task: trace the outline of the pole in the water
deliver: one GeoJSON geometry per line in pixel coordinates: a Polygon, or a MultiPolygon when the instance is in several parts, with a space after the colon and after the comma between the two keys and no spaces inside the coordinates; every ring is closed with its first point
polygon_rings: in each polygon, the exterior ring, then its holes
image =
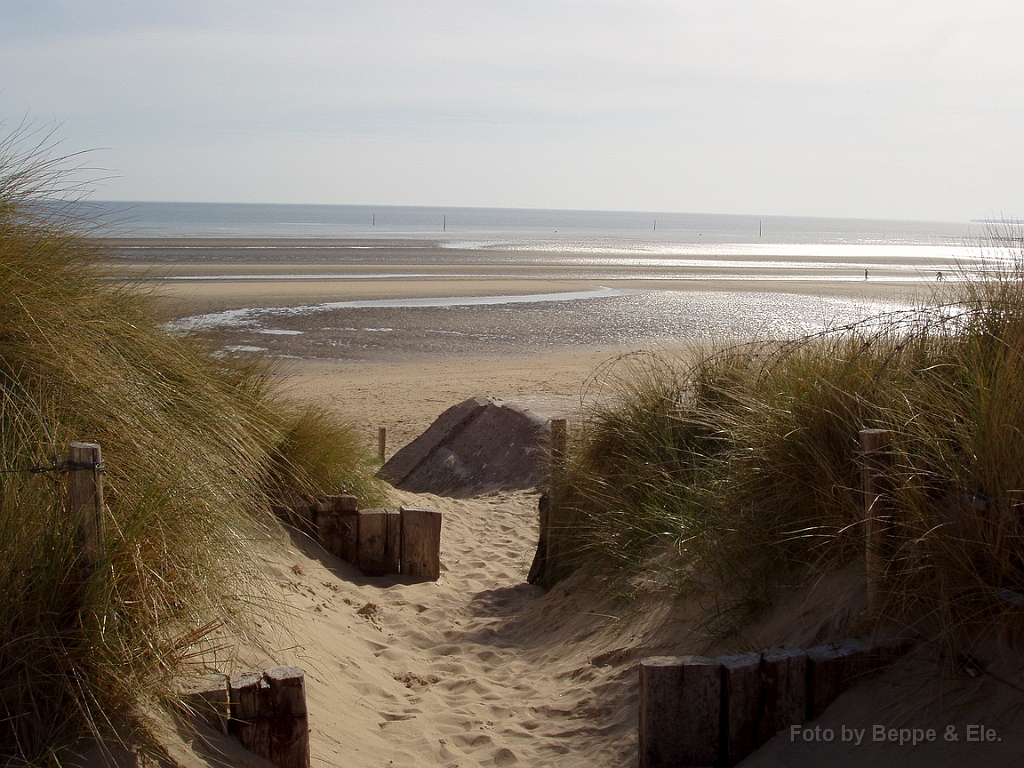
{"type": "Polygon", "coordinates": [[[446,231],[446,216],[443,216],[443,231],[446,231]]]}

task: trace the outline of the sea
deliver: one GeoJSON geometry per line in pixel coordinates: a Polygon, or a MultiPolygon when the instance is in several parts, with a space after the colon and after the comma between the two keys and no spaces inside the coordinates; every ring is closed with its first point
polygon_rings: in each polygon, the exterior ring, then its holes
{"type": "MultiPolygon", "coordinates": [[[[135,260],[295,262],[295,271],[274,274],[274,280],[367,280],[508,277],[589,281],[589,288],[509,295],[403,297],[368,300],[294,302],[288,307],[243,307],[175,320],[175,327],[219,332],[226,350],[348,360],[387,360],[416,350],[420,355],[509,354],[586,346],[642,347],[646,345],[810,334],[915,306],[918,300],[871,296],[862,285],[869,280],[911,289],[960,278],[1005,258],[989,241],[1010,225],[991,221],[937,222],[689,213],[352,205],[287,205],[89,201],[83,214],[107,236],[124,240],[123,254],[135,260]],[[344,273],[318,271],[314,265],[327,262],[355,268],[344,273]],[[801,284],[838,286],[838,290],[786,289],[801,284]],[[842,283],[855,283],[857,297],[843,296],[842,283]]],[[[265,272],[241,273],[236,268],[221,275],[216,270],[166,279],[219,280],[269,279],[265,272]]]]}
{"type": "Polygon", "coordinates": [[[129,237],[322,238],[388,238],[427,239],[463,246],[498,246],[536,250],[637,250],[668,253],[726,246],[761,246],[796,245],[869,249],[910,247],[939,248],[973,242],[987,234],[994,222],[980,220],[965,222],[913,221],[692,213],[406,206],[191,203],[83,201],[82,210],[111,229],[112,234],[129,237]]]}

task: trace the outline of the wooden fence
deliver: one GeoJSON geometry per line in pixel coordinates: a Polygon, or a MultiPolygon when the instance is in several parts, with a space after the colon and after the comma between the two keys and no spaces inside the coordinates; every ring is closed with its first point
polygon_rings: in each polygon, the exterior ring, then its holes
{"type": "Polygon", "coordinates": [[[308,533],[326,550],[358,568],[366,576],[397,574],[425,580],[437,580],[440,575],[440,543],[442,524],[442,512],[419,507],[403,506],[398,509],[373,509],[359,510],[356,497],[349,495],[334,495],[313,504],[276,509],[278,516],[308,533]]]}
{"type": "Polygon", "coordinates": [[[212,674],[187,682],[182,696],[191,714],[217,732],[235,737],[244,748],[282,768],[310,768],[308,715],[303,670],[294,666],[279,666],[261,671],[246,671],[232,675],[212,674]]]}
{"type": "MultiPolygon", "coordinates": [[[[891,662],[910,648],[909,641],[870,646],[854,638],[805,650],[793,647],[771,649],[756,653],[735,654],[712,659],[699,656],[652,657],[640,662],[639,742],[641,768],[668,766],[730,766],[743,759],[780,730],[819,717],[843,691],[891,662]]],[[[890,434],[887,430],[867,429],[860,431],[867,601],[870,616],[879,613],[886,571],[891,554],[894,511],[891,483],[892,455],[890,434]]]]}
{"type": "Polygon", "coordinates": [[[661,768],[689,766],[732,766],[750,754],[779,731],[819,717],[841,693],[888,665],[910,648],[906,641],[870,645],[854,638],[805,650],[791,646],[754,653],[731,654],[712,659],[700,656],[652,657],[642,660],[639,669],[639,763],[641,768],[661,768]]]}

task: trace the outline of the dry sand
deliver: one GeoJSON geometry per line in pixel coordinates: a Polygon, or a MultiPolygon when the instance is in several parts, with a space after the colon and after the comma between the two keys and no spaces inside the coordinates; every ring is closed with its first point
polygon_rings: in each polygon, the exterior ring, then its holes
{"type": "MultiPolygon", "coordinates": [[[[430,506],[443,512],[442,577],[435,583],[409,583],[397,577],[369,579],[295,533],[265,552],[275,610],[258,627],[268,650],[240,649],[248,665],[296,664],[306,669],[314,766],[374,767],[391,766],[635,766],[637,747],[637,662],[645,656],[749,650],[790,643],[806,646],[845,635],[863,609],[863,575],[854,569],[782,598],[776,610],[722,643],[705,621],[709,605],[681,599],[654,578],[609,587],[583,574],[547,593],[524,583],[537,540],[535,493],[494,493],[465,501],[393,492],[391,502],[430,506]]],[[[378,363],[295,361],[284,384],[298,397],[327,404],[351,420],[373,446],[380,425],[389,427],[390,454],[420,433],[443,409],[470,396],[484,395],[515,400],[549,417],[573,412],[596,368],[623,349],[583,347],[516,356],[462,356],[378,363]]],[[[1002,743],[941,742],[914,749],[901,745],[806,742],[781,734],[746,763],[759,766],[870,765],[1019,765],[1020,694],[986,677],[937,687],[928,662],[910,662],[844,695],[819,723],[834,730],[880,723],[939,729],[982,722],[998,729],[1002,743]]],[[[172,313],[345,298],[520,291],[538,289],[497,278],[493,281],[422,281],[266,282],[238,281],[164,286],[172,313]]],[[[182,765],[211,765],[186,743],[176,740],[170,750],[182,765]]],[[[904,287],[854,284],[855,289],[892,297],[904,287]]],[[[258,764],[231,751],[227,762],[258,764]]],[[[566,283],[555,280],[543,290],[563,290],[566,283]]],[[[830,283],[821,292],[841,290],[830,283]]]]}

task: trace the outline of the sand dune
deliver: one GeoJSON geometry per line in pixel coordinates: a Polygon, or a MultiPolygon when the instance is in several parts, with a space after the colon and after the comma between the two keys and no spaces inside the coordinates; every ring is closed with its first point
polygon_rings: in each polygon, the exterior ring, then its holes
{"type": "MultiPolygon", "coordinates": [[[[854,568],[787,595],[762,617],[728,634],[706,621],[718,595],[682,598],[651,574],[609,585],[585,573],[547,593],[525,583],[537,538],[536,493],[494,493],[465,501],[395,492],[391,502],[433,507],[444,512],[441,579],[436,583],[410,583],[398,577],[367,578],[297,534],[265,551],[275,610],[254,629],[265,638],[265,649],[241,648],[241,661],[252,667],[294,663],[306,669],[314,766],[460,766],[635,766],[637,751],[636,664],[644,656],[752,650],[790,643],[809,646],[854,632],[863,606],[863,575],[854,568]]],[[[475,395],[516,401],[547,417],[565,415],[578,407],[593,372],[622,348],[580,346],[543,352],[366,363],[300,361],[293,364],[284,383],[298,397],[323,403],[347,417],[374,447],[378,426],[388,426],[391,452],[416,437],[447,407],[475,395]]],[[[914,749],[886,744],[863,746],[794,742],[782,733],[745,763],[758,766],[873,765],[1014,765],[1023,752],[1020,692],[990,679],[937,678],[932,662],[917,658],[844,695],[820,721],[823,726],[888,724],[933,727],[983,722],[999,728],[999,744],[945,743],[914,749]]],[[[383,284],[360,280],[346,283],[176,283],[167,289],[176,313],[384,295],[443,295],[523,290],[524,285],[407,281],[383,284]]],[[[805,291],[895,294],[900,287],[872,284],[801,286],[805,291]]],[[[182,742],[171,750],[182,765],[212,765],[182,742]]],[[[1000,674],[1024,687],[1011,663],[1000,674]]],[[[239,766],[248,760],[233,752],[225,761],[239,766]]],[[[566,283],[553,280],[544,290],[560,290],[566,283]]],[[[687,347],[676,347],[667,354],[687,354],[687,347]]]]}

